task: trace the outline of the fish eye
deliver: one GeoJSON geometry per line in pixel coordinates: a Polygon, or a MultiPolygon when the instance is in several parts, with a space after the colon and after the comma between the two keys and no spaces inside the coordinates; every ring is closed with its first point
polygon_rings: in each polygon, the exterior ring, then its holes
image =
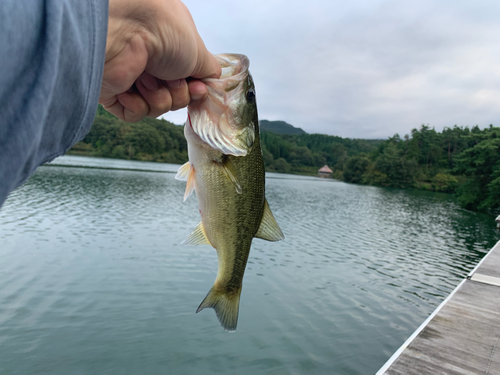
{"type": "Polygon", "coordinates": [[[255,92],[253,88],[252,88],[248,90],[246,94],[246,98],[248,102],[254,102],[255,100],[255,92]]]}

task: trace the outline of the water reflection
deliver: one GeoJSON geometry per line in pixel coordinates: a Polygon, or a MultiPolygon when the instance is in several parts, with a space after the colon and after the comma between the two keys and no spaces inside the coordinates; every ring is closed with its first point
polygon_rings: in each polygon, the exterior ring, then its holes
{"type": "MultiPolygon", "coordinates": [[[[211,310],[195,315],[194,311],[212,284],[217,268],[216,252],[208,246],[178,246],[200,220],[194,197],[183,203],[184,183],[174,180],[176,166],[90,159],[89,168],[44,167],[24,186],[13,193],[0,212],[0,347],[4,361],[0,361],[0,373],[20,373],[167,372],[176,373],[314,373],[373,374],[493,245],[497,238],[492,217],[461,210],[449,195],[351,185],[329,180],[274,174],[268,174],[266,192],[271,207],[287,238],[278,244],[255,239],[250,256],[242,297],[238,332],[232,336],[222,332],[211,310]]],[[[85,166],[85,158],[68,159],[63,163],[85,166]]]]}

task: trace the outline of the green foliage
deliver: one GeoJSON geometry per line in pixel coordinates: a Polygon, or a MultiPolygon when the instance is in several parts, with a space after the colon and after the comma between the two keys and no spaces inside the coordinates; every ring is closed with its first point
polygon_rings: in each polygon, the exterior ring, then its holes
{"type": "Polygon", "coordinates": [[[274,171],[283,170],[284,166],[283,161],[276,165],[277,159],[283,159],[289,166],[286,170],[296,173],[316,174],[318,169],[326,164],[334,171],[341,171],[336,175],[341,177],[345,164],[350,157],[374,151],[381,142],[380,140],[372,140],[350,139],[332,136],[317,134],[279,134],[271,132],[263,132],[261,137],[264,159],[267,170],[274,171]]]}
{"type": "MultiPolygon", "coordinates": [[[[500,128],[491,127],[481,130],[477,125],[471,128],[454,126],[439,132],[427,125],[421,125],[420,129],[414,129],[402,138],[397,134],[385,141],[377,140],[348,139],[335,136],[297,132],[293,134],[279,134],[269,131],[261,133],[262,149],[266,170],[287,173],[316,174],[318,169],[326,164],[333,170],[333,177],[348,182],[392,187],[413,188],[456,194],[461,205],[465,208],[493,212],[500,210],[500,128]]],[[[184,163],[188,158],[186,141],[183,134],[183,128],[163,120],[145,119],[133,124],[122,122],[99,106],[92,128],[84,140],[73,147],[71,153],[135,160],[146,160],[173,163],[184,163]]],[[[296,129],[285,123],[277,124],[287,129],[296,129]]]]}
{"type": "Polygon", "coordinates": [[[467,141],[470,146],[458,155],[455,161],[456,165],[454,171],[459,174],[463,174],[467,180],[457,191],[458,197],[463,206],[467,208],[485,210],[492,210],[500,208],[500,128],[491,127],[481,132],[475,129],[471,134],[467,136],[467,141]]]}
{"type": "Polygon", "coordinates": [[[91,130],[84,139],[72,148],[71,153],[83,155],[89,155],[134,160],[143,160],[176,163],[183,163],[187,161],[187,145],[183,133],[183,127],[175,125],[167,121],[147,118],[135,123],[125,123],[109,113],[99,106],[91,130]]]}
{"type": "Polygon", "coordinates": [[[130,129],[123,137],[124,144],[132,146],[136,152],[147,154],[159,154],[165,147],[165,140],[155,128],[147,124],[141,123],[135,123],[130,125],[130,129]]]}
{"type": "Polygon", "coordinates": [[[458,185],[458,180],[455,176],[445,173],[440,172],[435,175],[432,179],[432,187],[434,191],[450,193],[453,193],[456,189],[458,185]]]}
{"type": "Polygon", "coordinates": [[[395,142],[389,141],[381,154],[375,159],[375,167],[382,175],[386,175],[390,182],[391,186],[400,187],[409,187],[413,185],[415,172],[417,164],[414,158],[410,159],[403,157],[403,152],[399,150],[395,142]]]}
{"type": "Polygon", "coordinates": [[[276,121],[260,120],[259,123],[261,132],[265,132],[269,131],[281,134],[304,134],[306,133],[303,129],[295,127],[283,121],[276,121]]]}
{"type": "Polygon", "coordinates": [[[391,182],[388,176],[384,173],[376,169],[372,166],[371,168],[368,168],[367,172],[363,175],[362,182],[362,183],[377,186],[391,186],[391,182]]]}
{"type": "Polygon", "coordinates": [[[371,163],[370,159],[365,156],[358,155],[350,158],[347,162],[345,167],[343,171],[343,175],[344,181],[348,182],[357,183],[363,183],[363,176],[367,170],[371,163]]]}
{"type": "Polygon", "coordinates": [[[276,172],[283,173],[288,173],[291,171],[291,167],[288,163],[284,158],[280,158],[275,161],[274,165],[276,172]]]}
{"type": "Polygon", "coordinates": [[[471,128],[454,126],[453,128],[446,128],[440,133],[423,124],[419,129],[413,129],[411,133],[402,139],[398,134],[379,144],[376,150],[368,155],[368,160],[360,156],[351,157],[344,166],[344,177],[346,181],[366,184],[407,188],[412,187],[419,189],[456,194],[461,205],[465,208],[492,212],[500,208],[500,128],[490,127],[481,131],[477,125],[471,128]]]}

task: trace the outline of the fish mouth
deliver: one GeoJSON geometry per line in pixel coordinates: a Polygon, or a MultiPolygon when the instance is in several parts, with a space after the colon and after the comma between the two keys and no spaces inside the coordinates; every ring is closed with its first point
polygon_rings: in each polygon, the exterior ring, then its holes
{"type": "Polygon", "coordinates": [[[208,78],[203,80],[204,82],[208,82],[216,80],[223,80],[229,78],[243,80],[246,73],[248,73],[249,64],[249,60],[247,56],[240,54],[222,54],[214,55],[220,64],[222,69],[222,73],[220,78],[216,79],[212,78],[208,78]]]}
{"type": "Polygon", "coordinates": [[[220,78],[207,78],[202,80],[207,87],[208,95],[205,101],[188,106],[189,122],[194,132],[207,144],[226,155],[245,156],[249,151],[253,143],[246,140],[252,138],[246,134],[255,131],[253,127],[241,120],[241,115],[246,104],[245,93],[245,86],[249,76],[249,60],[247,56],[240,54],[220,54],[215,56],[221,65],[222,73],[220,78]]]}
{"type": "Polygon", "coordinates": [[[250,63],[247,56],[240,54],[219,54],[214,56],[218,61],[221,66],[222,72],[220,78],[207,78],[202,80],[207,86],[210,94],[218,96],[218,98],[226,104],[235,97],[243,92],[244,88],[244,82],[247,78],[249,74],[248,70],[250,63]]]}

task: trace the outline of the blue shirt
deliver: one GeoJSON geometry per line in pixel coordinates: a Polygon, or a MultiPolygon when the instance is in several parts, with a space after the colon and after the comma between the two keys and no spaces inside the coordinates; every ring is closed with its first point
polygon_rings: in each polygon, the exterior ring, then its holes
{"type": "Polygon", "coordinates": [[[94,118],[100,91],[105,55],[108,15],[108,0],[1,0],[0,5],[0,207],[11,191],[23,183],[35,170],[38,166],[64,153],[87,134],[94,118]]]}

